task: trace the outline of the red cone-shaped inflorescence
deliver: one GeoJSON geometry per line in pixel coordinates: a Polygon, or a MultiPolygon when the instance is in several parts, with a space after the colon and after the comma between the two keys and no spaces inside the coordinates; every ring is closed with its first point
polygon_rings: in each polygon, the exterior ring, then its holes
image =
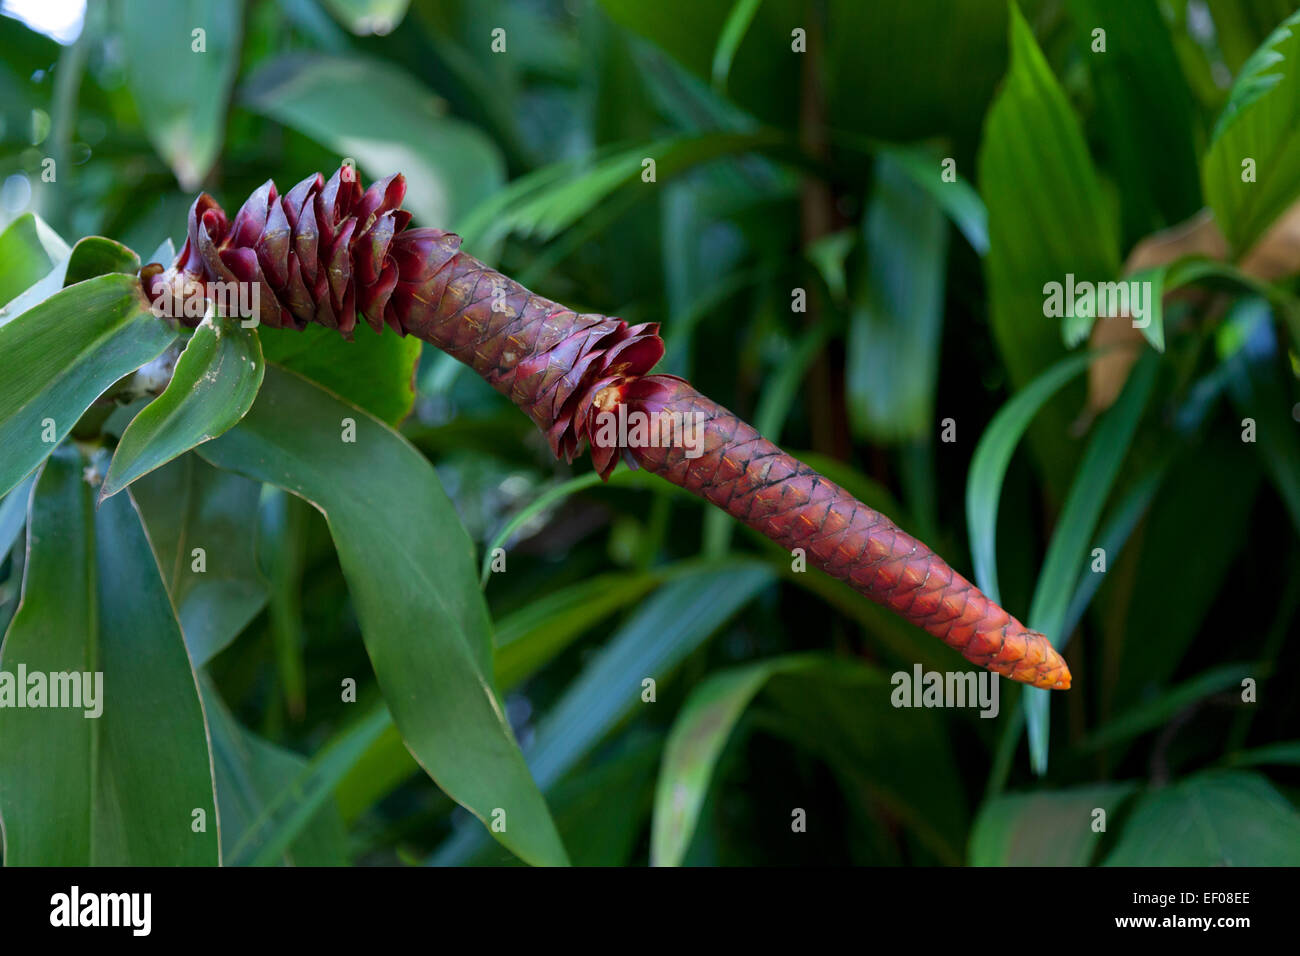
{"type": "Polygon", "coordinates": [[[198,293],[221,302],[219,282],[255,287],[258,318],[265,326],[302,328],[314,321],[350,337],[359,320],[423,339],[469,365],[523,409],[545,432],[554,452],[571,460],[588,443],[600,475],[608,477],[621,456],[710,501],[788,549],[802,548],[811,563],[942,639],[973,662],[1013,679],[1046,688],[1068,688],[1071,674],[1045,636],[1025,628],[916,539],[762,437],[750,426],[676,377],[648,374],[664,352],[655,324],[631,326],[616,318],[575,312],[538,296],[459,250],[460,237],[434,228],[407,229],[410,216],[400,208],[406,185],[399,174],[362,189],[351,168],[343,167],[327,181],[317,173],[281,196],[270,181],[253,194],[231,222],[211,196],[201,195],[189,213],[187,243],[169,270],[152,264],[141,272],[151,298],[198,293]],[[637,412],[648,430],[609,428],[611,411],[622,426],[637,412]],[[697,422],[701,430],[689,441],[684,436],[697,422]]]}
{"type": "MultiPolygon", "coordinates": [[[[171,288],[183,295],[187,284],[243,283],[255,286],[259,321],[266,326],[303,328],[312,321],[351,336],[360,318],[379,331],[386,324],[399,334],[413,334],[467,363],[526,412],[545,433],[554,452],[571,460],[586,443],[588,417],[576,415],[609,380],[647,373],[664,353],[655,324],[631,326],[619,319],[596,314],[580,314],[540,297],[461,251],[458,235],[433,228],[406,229],[411,215],[400,208],[406,189],[402,175],[391,176],[363,190],[352,169],[344,166],[327,181],[319,173],[307,178],[281,197],[271,181],[258,188],[231,221],[211,196],[201,195],[190,210],[186,244],[169,271],[147,273],[151,298],[171,288]]],[[[607,476],[617,463],[617,456],[600,454],[601,472],[607,476]]]]}
{"type": "Polygon", "coordinates": [[[1029,630],[981,592],[921,542],[902,531],[888,519],[762,437],[754,428],[674,376],[652,375],[618,385],[601,396],[601,406],[627,405],[626,417],[638,412],[653,423],[650,442],[628,450],[639,465],[707,500],[789,550],[802,549],[809,562],[949,644],[974,663],[1021,682],[1050,690],[1070,687],[1068,666],[1043,634],[1029,630]]]}

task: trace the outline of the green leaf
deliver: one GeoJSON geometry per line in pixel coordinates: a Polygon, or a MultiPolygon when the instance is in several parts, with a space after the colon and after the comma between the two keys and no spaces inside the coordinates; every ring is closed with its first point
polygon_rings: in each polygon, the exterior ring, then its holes
{"type": "Polygon", "coordinates": [[[139,272],[141,264],[137,254],[119,242],[99,236],[90,236],[80,240],[71,248],[63,278],[63,286],[69,286],[97,276],[115,273],[133,275],[139,272]]]}
{"type": "Polygon", "coordinates": [[[399,336],[386,329],[379,334],[363,323],[356,328],[353,342],[346,341],[336,331],[312,324],[302,331],[259,328],[259,340],[266,360],[282,365],[323,386],[338,396],[392,425],[398,424],[409,414],[416,397],[414,382],[423,344],[416,336],[399,336]]]}
{"type": "MultiPolygon", "coordinates": [[[[301,756],[261,738],[238,723],[209,679],[200,677],[200,686],[211,737],[217,800],[220,815],[223,857],[227,865],[235,863],[233,851],[240,837],[264,810],[268,803],[301,775],[309,763],[301,756]]],[[[280,858],[284,864],[314,866],[347,865],[347,836],[337,807],[325,800],[314,817],[310,817],[295,840],[280,858]]]]}
{"type": "Polygon", "coordinates": [[[622,186],[642,187],[643,160],[654,158],[657,183],[666,181],[675,174],[728,155],[750,151],[780,142],[784,138],[768,130],[755,133],[714,132],[670,137],[630,147],[618,146],[607,148],[590,157],[556,163],[523,176],[476,207],[458,230],[470,248],[490,248],[510,234],[549,240],[585,217],[622,186]]]}
{"type": "Polygon", "coordinates": [[[208,316],[195,330],[178,360],[171,379],[163,393],[140,411],[127,427],[115,451],[101,490],[101,500],[111,496],[142,476],[195,447],[218,436],[237,423],[252,405],[263,377],[263,359],[257,334],[243,329],[238,319],[208,316]]]}
{"type": "Polygon", "coordinates": [[[17,218],[0,233],[0,306],[5,306],[26,289],[41,279],[70,254],[67,245],[36,215],[28,213],[17,218]]]}
{"type": "MultiPolygon", "coordinates": [[[[995,340],[1014,386],[1021,389],[1062,355],[1063,321],[1045,315],[1045,286],[1052,282],[1064,284],[1071,273],[1077,281],[1110,281],[1119,270],[1118,237],[1077,119],[1017,7],[1011,6],[1012,67],[988,116],[979,157],[979,185],[988,210],[990,247],[986,262],[990,315],[995,340]]],[[[1030,432],[1030,443],[1054,494],[1062,494],[1076,453],[1068,439],[1070,418],[1080,402],[1063,396],[1048,404],[1030,432]]]]}
{"type": "MultiPolygon", "coordinates": [[[[639,606],[634,614],[619,628],[538,725],[536,742],[529,752],[529,767],[544,790],[554,785],[637,707],[642,706],[642,680],[652,678],[659,684],[658,694],[677,667],[773,579],[770,569],[752,561],[726,561],[665,585],[639,606]]],[[[431,862],[441,865],[454,865],[473,852],[478,842],[477,832],[461,830],[438,851],[431,862]]]]}
{"type": "Polygon", "coordinates": [[[218,157],[223,141],[229,97],[240,61],[243,4],[211,0],[124,0],[121,7],[123,51],[128,85],[151,142],[176,175],[182,189],[190,193],[200,186],[218,157]]]}
{"type": "Polygon", "coordinates": [[[722,750],[749,703],[772,676],[795,674],[827,664],[827,659],[820,655],[808,654],[777,657],[714,673],[692,690],[677,715],[665,747],[663,762],[656,788],[651,846],[651,866],[678,866],[685,856],[722,750]]]}
{"type": "Polygon", "coordinates": [[[921,437],[931,428],[942,327],[949,227],[940,208],[893,159],[885,155],[877,160],[874,190],[864,223],[867,269],[855,294],[846,345],[846,384],[850,422],[861,440],[890,441],[921,437]]]}
{"type": "Polygon", "coordinates": [[[1122,4],[1101,0],[1069,0],[1070,13],[1097,94],[1097,132],[1102,142],[1125,144],[1124,148],[1111,150],[1109,161],[1121,192],[1125,247],[1166,225],[1183,221],[1201,207],[1196,132],[1191,95],[1167,26],[1156,0],[1127,0],[1122,4]],[[1093,51],[1096,30],[1104,31],[1105,51],[1093,51]],[[1162,157],[1158,163],[1149,161],[1154,154],[1162,157]]]}
{"type": "Polygon", "coordinates": [[[1269,225],[1300,195],[1300,67],[1300,10],[1283,22],[1243,65],[1213,135],[1202,168],[1205,196],[1234,255],[1241,256],[1262,236],[1269,225]],[[1243,182],[1245,160],[1253,160],[1254,176],[1243,182]]]}
{"type": "Polygon", "coordinates": [[[974,824],[970,841],[968,863],[972,866],[1086,866],[1092,860],[1105,833],[1093,831],[1097,810],[1104,811],[1106,822],[1116,819],[1117,812],[1136,789],[1135,783],[1123,783],[1093,785],[1064,790],[1002,795],[985,803],[974,824]]]}
{"type": "Polygon", "coordinates": [[[518,749],[493,686],[490,625],[476,578],[472,545],[428,461],[380,421],[288,371],[269,364],[261,392],[247,416],[222,437],[200,447],[199,454],[212,463],[279,486],[313,503],[327,517],[374,670],[397,725],[422,766],[446,793],[485,823],[497,807],[506,811],[507,828],[492,835],[528,863],[563,864],[567,859],[545,804],[518,749]],[[344,441],[344,428],[355,428],[354,441],[344,441]]]}
{"type": "Polygon", "coordinates": [[[1249,677],[1257,679],[1265,675],[1269,668],[1253,663],[1233,663],[1217,667],[1162,693],[1155,699],[1137,704],[1124,713],[1104,723],[1080,742],[1076,748],[1085,753],[1109,747],[1147,732],[1165,727],[1179,713],[1205,698],[1233,687],[1239,687],[1244,679],[1249,677]]]}
{"type": "Polygon", "coordinates": [[[712,62],[711,72],[713,85],[719,91],[725,90],[726,83],[735,55],[763,0],[735,0],[717,41],[712,62]]]}
{"type": "Polygon", "coordinates": [[[93,707],[70,708],[0,709],[0,807],[5,823],[6,865],[216,865],[219,861],[218,830],[205,725],[194,675],[180,630],[131,497],[114,498],[95,511],[92,487],[83,480],[81,458],[67,449],[50,459],[37,482],[28,541],[29,556],[22,601],[4,641],[0,672],[9,674],[102,673],[93,707]],[[196,810],[204,812],[205,829],[194,830],[196,810]]]}
{"type": "Polygon", "coordinates": [[[271,865],[280,860],[298,843],[309,836],[309,829],[325,815],[331,815],[330,798],[333,790],[390,723],[388,709],[381,702],[368,713],[332,739],[311,761],[302,763],[297,773],[285,779],[279,788],[266,794],[257,814],[237,832],[229,856],[230,865],[271,865]]]}
{"type": "Polygon", "coordinates": [[[331,56],[288,53],[263,66],[248,83],[243,95],[249,107],[315,139],[344,157],[354,158],[374,179],[403,171],[408,183],[407,206],[422,225],[452,229],[471,208],[498,189],[504,178],[504,163],[494,144],[474,126],[445,115],[437,98],[417,80],[390,63],[354,56],[331,56]]]}
{"type": "MultiPolygon", "coordinates": [[[[1062,630],[1081,574],[1090,573],[1086,561],[1103,507],[1125,460],[1134,435],[1151,396],[1159,370],[1158,356],[1148,352],[1135,366],[1116,404],[1105,414],[1091,438],[1076,473],[1042,565],[1027,619],[1029,627],[1048,636],[1054,647],[1061,649],[1069,635],[1062,630]]],[[[1026,687],[1024,693],[1031,762],[1036,773],[1043,774],[1047,769],[1050,691],[1026,687]]]]}
{"type": "Polygon", "coordinates": [[[875,150],[881,158],[888,157],[899,171],[907,174],[914,184],[925,190],[979,255],[986,255],[989,247],[987,210],[981,197],[966,179],[954,172],[952,179],[945,179],[944,159],[931,150],[880,145],[875,150]]]}
{"type": "Polygon", "coordinates": [[[268,588],[258,568],[253,531],[261,486],[232,473],[219,471],[194,455],[186,455],[142,477],[133,489],[169,592],[178,612],[186,643],[196,667],[201,667],[231,643],[266,605],[268,588]]]}
{"type": "Polygon", "coordinates": [[[1017,445],[1031,422],[1047,401],[1066,384],[1085,370],[1093,357],[1088,354],[1079,354],[1062,359],[1020,391],[1000,409],[981,437],[974,454],[967,482],[966,507],[975,579],[979,588],[993,600],[1000,603],[997,563],[996,533],[999,502],[1007,468],[1017,445]]]}
{"type": "Polygon", "coordinates": [[[65,438],[85,410],[115,382],[157,357],[175,337],[173,329],[153,315],[136,278],[124,275],[106,275],[67,287],[0,329],[0,442],[6,453],[0,465],[0,492],[8,491],[47,457],[58,442],[65,438]]]}
{"type": "Polygon", "coordinates": [[[0,499],[0,565],[11,551],[26,524],[32,485],[36,476],[32,475],[15,487],[0,499]]]}
{"type": "Polygon", "coordinates": [[[401,23],[406,14],[410,0],[323,0],[324,6],[352,33],[360,36],[389,34],[401,23]]]}
{"type": "Polygon", "coordinates": [[[671,572],[661,570],[652,572],[630,573],[622,571],[601,575],[553,592],[522,607],[498,623],[495,662],[497,676],[503,689],[509,690],[540,670],[580,636],[617,611],[640,600],[671,574],[688,573],[688,567],[680,567],[671,572]]]}
{"type": "Polygon", "coordinates": [[[1300,814],[1262,775],[1243,771],[1218,771],[1200,774],[1172,786],[1148,792],[1141,797],[1121,833],[1119,843],[1105,861],[1106,866],[1300,866],[1300,814]]]}
{"type": "Polygon", "coordinates": [[[140,263],[134,252],[117,242],[102,237],[92,236],[81,239],[40,279],[0,309],[0,327],[11,322],[30,309],[46,300],[60,289],[97,276],[113,273],[134,274],[138,272],[140,263]]]}

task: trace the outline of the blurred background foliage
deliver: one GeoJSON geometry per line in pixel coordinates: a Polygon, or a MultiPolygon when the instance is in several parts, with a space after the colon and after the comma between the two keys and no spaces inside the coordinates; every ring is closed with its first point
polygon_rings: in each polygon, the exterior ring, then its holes
{"type": "MultiPolygon", "coordinates": [[[[967,667],[957,654],[819,574],[791,574],[787,556],[668,486],[625,474],[605,486],[549,457],[540,434],[508,402],[443,354],[360,334],[351,348],[324,331],[261,336],[266,353],[393,422],[431,462],[480,554],[504,545],[509,570],[484,576],[505,709],[574,863],[602,864],[1296,863],[1300,849],[1300,703],[1293,694],[1300,582],[1300,470],[1295,201],[1300,194],[1300,40],[1273,32],[1294,9],[1282,0],[1041,0],[1010,9],[1002,0],[656,0],[92,0],[61,41],[36,30],[61,5],[6,2],[0,22],[0,226],[34,211],[65,238],[106,235],[148,257],[168,238],[179,248],[195,191],[208,190],[231,211],[269,176],[283,188],[350,157],[368,180],[403,170],[416,223],[459,230],[470,252],[570,307],[663,323],[665,363],[930,544],[1032,626],[1065,639],[1076,686],[1051,698],[1002,682],[1001,715],[891,707],[892,672],[967,667]],[[1166,291],[1163,309],[1140,335],[1124,320],[1044,319],[1043,283],[1137,273],[1166,291]],[[1241,156],[1258,159],[1258,181],[1240,183],[1241,156]],[[1242,703],[1244,678],[1258,682],[1258,703],[1242,703]],[[807,811],[807,833],[791,832],[794,809],[807,811]],[[193,27],[205,29],[206,53],[191,51],[193,27]]],[[[501,863],[511,859],[411,759],[376,692],[353,601],[323,517],[309,505],[188,456],[136,485],[150,532],[196,526],[226,557],[217,575],[166,577],[190,643],[203,631],[202,693],[211,729],[226,862],[501,863]],[[340,676],[358,677],[359,704],[340,702],[340,676]]],[[[23,509],[0,505],[0,624],[12,617],[21,579],[23,509]]]]}

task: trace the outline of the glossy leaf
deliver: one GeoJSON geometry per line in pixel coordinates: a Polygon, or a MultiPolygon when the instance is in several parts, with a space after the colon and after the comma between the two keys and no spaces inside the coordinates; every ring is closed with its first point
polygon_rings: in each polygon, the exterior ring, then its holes
{"type": "Polygon", "coordinates": [[[121,8],[127,83],[152,144],[174,172],[182,189],[190,193],[198,188],[217,159],[223,142],[229,98],[238,67],[244,5],[220,0],[125,0],[121,8]]]}
{"type": "Polygon", "coordinates": [[[1086,866],[1094,858],[1107,830],[1094,831],[1094,824],[1100,819],[1108,826],[1118,819],[1118,813],[1136,788],[1136,784],[1126,782],[1087,786],[1063,790],[1003,795],[987,802],[982,808],[973,826],[967,863],[972,866],[1086,866]],[[1103,811],[1104,817],[1097,817],[1097,811],[1103,811]]]}
{"type": "Polygon", "coordinates": [[[91,403],[117,381],[159,355],[175,337],[175,331],[151,313],[137,279],[123,275],[106,275],[66,288],[0,329],[0,354],[5,358],[0,370],[0,446],[6,450],[0,465],[0,493],[8,490],[33,470],[69,432],[91,403]]]}
{"type": "Polygon", "coordinates": [[[1286,19],[1242,66],[1217,125],[1203,163],[1204,194],[1235,256],[1243,255],[1300,193],[1300,67],[1300,11],[1286,19]]]}
{"type": "Polygon", "coordinates": [[[1125,823],[1117,846],[1104,862],[1109,866],[1300,866],[1300,814],[1263,776],[1247,771],[1224,771],[1200,774],[1170,786],[1148,792],[1141,797],[1125,823]]]}
{"type": "Polygon", "coordinates": [[[261,349],[256,333],[242,328],[238,319],[209,316],[195,329],[178,360],[166,390],[135,416],[119,441],[100,495],[107,499],[143,475],[224,432],[238,422],[252,405],[264,373],[261,349]]]}
{"type": "Polygon", "coordinates": [[[166,585],[176,607],[190,655],[199,668],[230,644],[267,604],[267,585],[257,565],[254,530],[261,486],[237,475],[215,469],[194,455],[186,455],[142,477],[134,489],[166,585]]]}
{"type": "Polygon", "coordinates": [[[4,263],[0,275],[0,306],[5,306],[26,289],[46,275],[70,253],[68,247],[46,223],[34,214],[28,213],[18,217],[0,233],[0,263],[4,263]]]}
{"type": "Polygon", "coordinates": [[[442,790],[486,822],[497,807],[507,811],[507,830],[492,834],[527,862],[558,864],[567,861],[545,804],[520,754],[495,692],[492,674],[490,625],[476,579],[472,545],[428,462],[383,423],[294,374],[270,364],[259,398],[243,421],[220,438],[200,447],[199,453],[214,464],[277,485],[312,502],[328,520],[379,685],[408,746],[442,790]],[[354,428],[355,441],[344,441],[354,428]]]}
{"type": "Polygon", "coordinates": [[[259,338],[265,358],[292,370],[392,425],[400,423],[410,412],[415,400],[415,374],[419,364],[423,342],[413,336],[400,337],[387,329],[377,334],[366,323],[359,323],[351,343],[334,331],[314,324],[302,331],[261,328],[259,338]]]}
{"type": "Polygon", "coordinates": [[[37,482],[28,541],[28,561],[22,603],[6,635],[0,669],[6,674],[103,673],[90,718],[86,708],[0,709],[0,806],[5,822],[6,865],[215,865],[219,860],[215,803],[205,724],[194,675],[180,630],[133,502],[125,494],[93,509],[93,489],[84,479],[81,458],[69,449],[50,459],[37,482]]]}
{"type": "Polygon", "coordinates": [[[676,717],[666,745],[655,797],[654,823],[651,841],[651,864],[661,866],[679,866],[685,855],[723,748],[751,700],[774,674],[798,674],[826,663],[825,659],[816,655],[792,655],[765,660],[715,673],[693,689],[676,717]]]}
{"type": "MultiPolygon", "coordinates": [[[[988,210],[990,247],[986,262],[991,326],[997,346],[1015,387],[1021,389],[1062,355],[1063,321],[1045,314],[1045,286],[1052,282],[1064,284],[1071,273],[1077,281],[1107,281],[1118,275],[1119,259],[1117,233],[1077,119],[1019,10],[1012,4],[1010,38],[1013,64],[987,118],[979,158],[979,187],[988,210]]],[[[1070,418],[1080,403],[1063,396],[1047,405],[1030,433],[1030,443],[1050,485],[1058,494],[1063,493],[1074,452],[1066,439],[1070,418]]]]}

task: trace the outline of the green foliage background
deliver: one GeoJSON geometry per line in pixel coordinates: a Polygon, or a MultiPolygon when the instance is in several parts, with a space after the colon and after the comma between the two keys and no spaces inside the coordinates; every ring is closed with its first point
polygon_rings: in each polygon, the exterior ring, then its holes
{"type": "Polygon", "coordinates": [[[7,864],[47,863],[1112,864],[1300,864],[1300,704],[1293,694],[1300,601],[1300,258],[1267,282],[1239,265],[1300,194],[1300,31],[1291,5],[1270,0],[1074,0],[1009,6],[1000,0],[656,0],[90,0],[82,35],[67,46],[0,16],[0,627],[0,670],[102,669],[109,687],[103,724],[55,710],[0,710],[0,804],[7,864]],[[391,334],[248,330],[221,318],[182,335],[152,317],[133,277],[142,263],[171,261],[196,191],[208,190],[231,212],[268,177],[283,188],[347,159],[369,180],[404,171],[416,224],[457,229],[470,252],[570,307],[663,323],[666,371],[681,374],[933,547],[1068,653],[1075,688],[1052,695],[1001,682],[1001,714],[892,707],[893,673],[968,668],[959,655],[820,574],[792,572],[788,556],[663,482],[623,471],[607,484],[552,459],[527,418],[452,359],[391,334]],[[1085,415],[1091,317],[1044,318],[1045,282],[1117,280],[1138,241],[1209,208],[1227,242],[1225,261],[1183,257],[1140,276],[1166,293],[1115,404],[1085,415]],[[179,353],[172,389],[135,400],[136,368],[179,353]]]}

